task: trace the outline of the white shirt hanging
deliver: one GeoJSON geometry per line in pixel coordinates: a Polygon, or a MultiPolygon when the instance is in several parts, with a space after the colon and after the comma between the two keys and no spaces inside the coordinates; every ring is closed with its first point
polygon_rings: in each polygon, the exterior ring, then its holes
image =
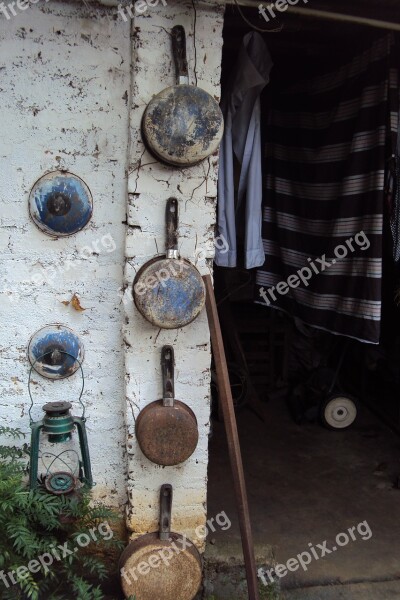
{"type": "Polygon", "coordinates": [[[261,35],[256,32],[250,32],[244,36],[235,70],[235,74],[221,105],[225,121],[224,137],[221,144],[218,189],[218,234],[226,239],[229,251],[216,249],[215,261],[218,266],[235,267],[237,262],[236,212],[245,201],[245,248],[244,265],[249,269],[263,265],[265,257],[261,236],[262,216],[262,175],[261,130],[260,123],[261,117],[260,94],[269,81],[269,76],[273,63],[267,47],[261,35]],[[240,164],[240,176],[238,190],[238,204],[235,209],[234,166],[234,156],[240,164]]]}

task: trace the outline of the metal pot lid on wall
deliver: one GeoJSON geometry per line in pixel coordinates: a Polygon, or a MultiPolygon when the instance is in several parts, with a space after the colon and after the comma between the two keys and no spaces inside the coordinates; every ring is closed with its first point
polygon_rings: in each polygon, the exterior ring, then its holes
{"type": "Polygon", "coordinates": [[[93,210],[93,202],[91,193],[84,181],[75,175],[66,172],[56,171],[45,175],[36,182],[30,193],[29,206],[31,217],[40,230],[53,237],[63,237],[72,235],[84,228],[91,218],[93,210]]]}
{"type": "Polygon", "coordinates": [[[69,328],[63,325],[55,324],[48,325],[37,331],[32,337],[29,343],[28,350],[28,358],[35,371],[39,374],[47,378],[54,379],[62,379],[70,376],[76,372],[84,358],[84,349],[83,344],[79,337],[69,328]]]}

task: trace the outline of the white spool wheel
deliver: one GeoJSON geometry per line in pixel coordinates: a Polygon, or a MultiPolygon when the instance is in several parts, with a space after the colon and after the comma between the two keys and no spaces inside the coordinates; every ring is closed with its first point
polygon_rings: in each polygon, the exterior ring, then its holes
{"type": "Polygon", "coordinates": [[[347,429],[353,424],[357,416],[357,406],[353,399],[344,395],[337,394],[328,398],[321,406],[321,416],[323,424],[330,429],[347,429]]]}

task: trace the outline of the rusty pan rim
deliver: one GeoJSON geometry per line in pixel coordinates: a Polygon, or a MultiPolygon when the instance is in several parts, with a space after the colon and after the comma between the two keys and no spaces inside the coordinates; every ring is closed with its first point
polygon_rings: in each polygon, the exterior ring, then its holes
{"type": "MultiPolygon", "coordinates": [[[[198,445],[199,435],[198,421],[194,412],[187,404],[179,400],[174,400],[174,407],[164,407],[162,398],[149,404],[141,410],[136,420],[135,429],[136,437],[140,448],[144,455],[152,462],[161,466],[175,466],[184,462],[190,458],[193,454],[198,445]],[[143,438],[139,430],[144,418],[156,409],[161,407],[166,410],[171,409],[178,409],[180,413],[184,413],[188,415],[192,422],[193,428],[197,435],[196,442],[192,450],[192,448],[187,447],[183,459],[178,462],[167,462],[159,458],[155,461],[154,458],[150,458],[144,448],[145,446],[143,438]]],[[[154,420],[154,429],[157,430],[157,422],[154,420]]],[[[171,445],[173,444],[173,440],[171,440],[171,445]]]]}
{"type": "Polygon", "coordinates": [[[200,272],[194,264],[184,257],[177,258],[167,258],[166,253],[155,257],[143,264],[137,272],[134,279],[132,287],[132,293],[135,305],[140,314],[150,323],[163,329],[177,329],[190,324],[196,319],[205,306],[206,296],[206,292],[203,278],[200,272]],[[159,262],[160,266],[164,261],[185,262],[190,267],[190,271],[196,276],[203,289],[203,295],[201,303],[197,312],[189,321],[185,320],[182,321],[172,327],[167,327],[163,325],[153,323],[137,301],[137,294],[135,290],[136,285],[140,282],[144,272],[151,266],[159,262]]]}
{"type": "Polygon", "coordinates": [[[169,261],[180,262],[184,262],[190,266],[192,271],[196,273],[202,280],[204,286],[204,282],[200,273],[196,266],[192,262],[186,258],[182,257],[178,258],[168,258],[165,253],[164,254],[158,255],[154,257],[142,265],[137,272],[134,279],[133,289],[135,296],[135,291],[134,289],[140,278],[145,270],[154,264],[158,262],[169,261]]]}
{"type": "Polygon", "coordinates": [[[198,564],[200,572],[202,573],[202,561],[200,553],[193,541],[180,534],[174,532],[170,532],[168,540],[160,540],[159,533],[157,532],[152,532],[143,535],[136,539],[137,540],[130,541],[121,554],[118,565],[119,571],[123,568],[128,560],[137,552],[143,548],[152,544],[156,544],[165,547],[169,547],[175,542],[184,541],[184,548],[180,551],[185,554],[189,553],[195,558],[198,564]],[[189,541],[191,545],[188,547],[187,545],[189,541]]]}
{"type": "Polygon", "coordinates": [[[163,97],[177,90],[181,90],[185,88],[190,88],[191,92],[198,93],[202,95],[206,94],[210,100],[221,113],[222,114],[219,103],[217,101],[212,95],[203,88],[189,83],[177,83],[164,88],[152,96],[148,103],[147,101],[146,107],[144,113],[146,113],[149,107],[153,105],[157,106],[159,98],[163,97]]]}
{"type": "Polygon", "coordinates": [[[224,129],[224,121],[222,112],[218,103],[212,95],[202,88],[188,84],[177,84],[163,89],[154,96],[151,99],[147,104],[141,119],[141,129],[142,139],[148,152],[155,158],[164,164],[179,168],[191,167],[197,165],[212,155],[217,151],[223,137],[224,129]],[[182,89],[183,87],[187,87],[191,89],[191,91],[197,90],[202,94],[206,93],[211,101],[221,114],[221,122],[218,143],[216,149],[210,150],[201,158],[195,161],[185,160],[178,162],[170,159],[156,151],[151,142],[151,137],[147,132],[145,124],[146,115],[148,114],[149,110],[157,106],[160,100],[164,95],[172,93],[178,89],[182,89]]]}
{"type": "Polygon", "coordinates": [[[124,549],[119,558],[119,570],[121,570],[126,563],[127,560],[140,549],[150,545],[152,543],[160,543],[160,545],[165,545],[169,540],[164,541],[160,540],[158,532],[149,532],[151,533],[144,534],[138,538],[129,542],[127,546],[124,549]]]}
{"type": "MultiPolygon", "coordinates": [[[[187,413],[192,417],[197,428],[198,424],[197,418],[194,412],[185,402],[175,399],[174,400],[174,407],[163,407],[167,409],[170,408],[177,408],[187,413]]],[[[136,429],[138,426],[138,424],[143,417],[144,416],[155,408],[163,405],[163,399],[158,400],[154,401],[144,407],[140,412],[136,420],[136,429]]]]}

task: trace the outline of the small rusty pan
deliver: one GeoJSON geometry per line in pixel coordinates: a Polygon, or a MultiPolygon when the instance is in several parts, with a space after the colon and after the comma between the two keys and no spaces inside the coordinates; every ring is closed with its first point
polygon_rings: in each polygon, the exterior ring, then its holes
{"type": "Polygon", "coordinates": [[[200,588],[202,577],[202,566],[200,554],[192,542],[184,536],[176,533],[171,533],[172,492],[172,485],[165,484],[161,487],[160,498],[160,521],[159,532],[147,534],[130,543],[123,552],[120,558],[119,564],[122,588],[126,598],[135,598],[139,600],[193,600],[200,588]]]}
{"type": "Polygon", "coordinates": [[[198,431],[197,420],[194,413],[185,403],[174,399],[174,351],[172,346],[163,346],[161,353],[161,362],[163,378],[163,399],[151,403],[141,411],[136,421],[136,435],[140,448],[147,458],[154,463],[165,466],[171,466],[179,464],[187,460],[197,447],[198,439],[198,431]]]}
{"type": "Polygon", "coordinates": [[[191,166],[205,159],[217,150],[223,135],[223,115],[217,102],[210,94],[198,87],[189,85],[185,32],[182,26],[178,25],[172,28],[172,46],[177,74],[177,85],[169,87],[162,91],[151,100],[144,113],[142,120],[142,134],[144,142],[151,153],[162,162],[171,165],[181,167],[191,166]]]}
{"type": "Polygon", "coordinates": [[[154,258],[141,267],[136,276],[133,286],[133,294],[135,305],[140,312],[149,322],[158,327],[166,329],[174,329],[183,327],[193,321],[201,311],[205,303],[205,288],[203,280],[199,272],[191,262],[182,258],[178,258],[178,239],[177,235],[178,223],[178,202],[176,198],[171,198],[167,200],[166,215],[166,255],[154,258]]]}

